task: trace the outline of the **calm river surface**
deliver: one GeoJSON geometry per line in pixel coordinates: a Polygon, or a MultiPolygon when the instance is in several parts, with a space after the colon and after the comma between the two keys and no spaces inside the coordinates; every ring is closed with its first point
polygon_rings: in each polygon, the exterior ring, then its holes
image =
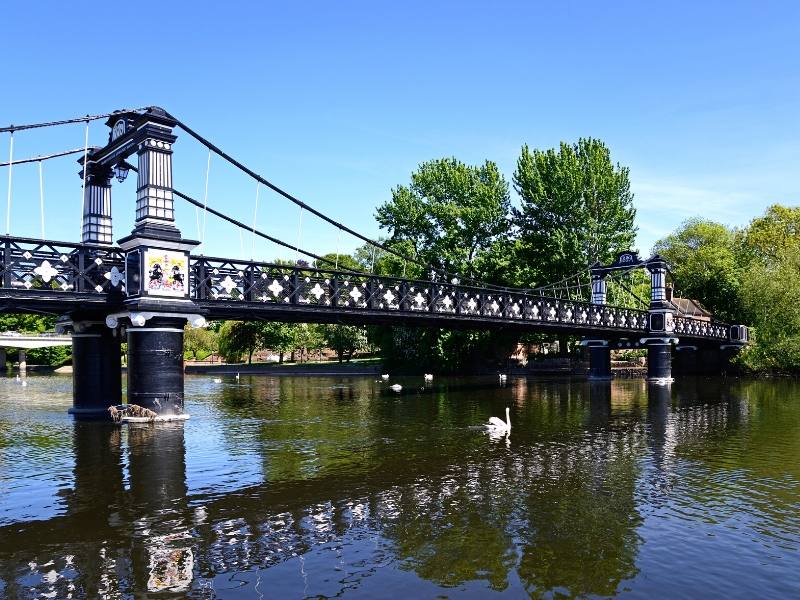
{"type": "Polygon", "coordinates": [[[439,379],[422,391],[422,378],[399,378],[404,392],[394,393],[371,377],[244,377],[186,377],[187,410],[193,417],[183,425],[127,426],[74,422],[65,412],[71,404],[71,378],[33,376],[25,388],[11,378],[0,378],[0,598],[129,598],[138,597],[247,598],[351,597],[356,598],[536,597],[729,598],[800,597],[800,382],[684,379],[666,388],[628,379],[606,384],[512,379],[502,389],[494,378],[439,379]],[[495,439],[473,426],[503,413],[511,407],[512,435],[495,439]]]}

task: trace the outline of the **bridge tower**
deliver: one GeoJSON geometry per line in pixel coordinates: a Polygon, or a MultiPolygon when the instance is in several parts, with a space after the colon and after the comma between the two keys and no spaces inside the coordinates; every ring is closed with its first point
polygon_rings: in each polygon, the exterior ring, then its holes
{"type": "Polygon", "coordinates": [[[655,255],[644,263],[651,276],[651,294],[648,318],[648,336],[640,340],[647,348],[647,380],[656,383],[669,383],[673,381],[671,370],[671,364],[672,344],[678,341],[674,334],[675,326],[674,322],[675,308],[668,300],[666,283],[667,263],[660,255],[655,255]]]}
{"type": "Polygon", "coordinates": [[[128,402],[168,415],[182,413],[184,397],[183,360],[183,331],[187,322],[198,328],[206,323],[190,299],[189,254],[200,242],[184,239],[175,224],[172,185],[172,147],[177,138],[172,132],[177,122],[160,108],[152,107],[143,113],[118,112],[105,123],[111,128],[108,145],[89,152],[85,177],[83,243],[111,245],[112,241],[111,188],[112,173],[121,181],[132,167],[125,160],[135,153],[137,157],[137,181],[135,225],[131,234],[117,241],[125,256],[125,310],[109,314],[69,315],[75,339],[73,412],[77,414],[104,413],[109,405],[120,404],[120,343],[124,338],[128,346],[128,402]]]}
{"type": "MultiPolygon", "coordinates": [[[[590,369],[589,376],[591,380],[598,381],[608,380],[612,379],[611,362],[611,350],[608,339],[591,339],[585,340],[581,343],[588,347],[590,369]]],[[[607,291],[606,272],[598,262],[591,269],[591,303],[600,306],[605,306],[607,298],[607,291]]]]}

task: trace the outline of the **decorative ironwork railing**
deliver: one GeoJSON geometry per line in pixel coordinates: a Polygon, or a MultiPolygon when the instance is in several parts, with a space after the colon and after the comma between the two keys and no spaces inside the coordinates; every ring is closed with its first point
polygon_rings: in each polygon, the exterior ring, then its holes
{"type": "Polygon", "coordinates": [[[724,323],[717,321],[709,321],[696,318],[686,317],[674,317],[674,333],[696,337],[704,337],[723,340],[729,339],[730,331],[730,326],[724,323]]]}
{"type": "Polygon", "coordinates": [[[256,303],[279,305],[283,304],[349,310],[446,314],[602,328],[613,328],[645,331],[647,327],[647,311],[605,306],[526,294],[514,290],[500,291],[440,282],[418,281],[394,277],[344,273],[331,270],[204,257],[192,257],[190,261],[193,299],[256,303]]]}
{"type": "MultiPolygon", "coordinates": [[[[534,295],[515,290],[491,290],[465,285],[343,272],[299,266],[201,257],[190,258],[191,299],[199,301],[216,301],[232,303],[284,305],[334,310],[467,316],[495,320],[533,322],[590,329],[611,329],[647,332],[649,314],[645,311],[534,295]]],[[[18,291],[34,296],[39,293],[104,295],[114,292],[125,293],[124,252],[118,248],[1,236],[2,258],[0,265],[0,289],[18,291]]],[[[730,338],[730,327],[723,323],[684,317],[674,317],[674,334],[723,340],[730,338]]]]}
{"type": "Polygon", "coordinates": [[[31,292],[64,292],[98,294],[106,294],[114,290],[124,292],[124,253],[118,248],[81,244],[73,244],[4,236],[0,238],[2,246],[2,261],[0,265],[0,279],[3,288],[31,292]]]}

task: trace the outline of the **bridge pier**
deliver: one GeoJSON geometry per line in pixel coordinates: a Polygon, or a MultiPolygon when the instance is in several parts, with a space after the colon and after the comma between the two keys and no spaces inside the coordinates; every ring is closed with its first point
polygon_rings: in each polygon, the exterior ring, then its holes
{"type": "Polygon", "coordinates": [[[162,415],[174,415],[183,413],[184,399],[184,374],[183,343],[185,318],[166,317],[154,316],[148,320],[145,327],[132,326],[127,328],[128,355],[128,403],[135,404],[154,411],[162,415]]]}
{"type": "Polygon", "coordinates": [[[26,378],[27,370],[27,360],[26,351],[23,347],[18,350],[18,367],[19,377],[26,378]]]}
{"type": "Polygon", "coordinates": [[[641,341],[646,344],[647,350],[647,381],[655,383],[664,384],[673,382],[671,364],[672,342],[675,338],[667,337],[662,338],[646,338],[641,341]]]}
{"type": "Polygon", "coordinates": [[[7,356],[5,347],[0,347],[0,371],[5,371],[7,368],[7,356]]]}
{"type": "Polygon", "coordinates": [[[589,355],[589,379],[595,381],[602,381],[612,379],[611,364],[611,350],[607,340],[583,340],[581,344],[588,347],[589,355]]]}
{"type": "Polygon", "coordinates": [[[77,417],[88,418],[108,418],[108,406],[121,404],[121,340],[117,332],[110,330],[101,317],[95,315],[88,318],[74,318],[69,326],[72,330],[73,360],[73,407],[68,411],[77,417]]]}

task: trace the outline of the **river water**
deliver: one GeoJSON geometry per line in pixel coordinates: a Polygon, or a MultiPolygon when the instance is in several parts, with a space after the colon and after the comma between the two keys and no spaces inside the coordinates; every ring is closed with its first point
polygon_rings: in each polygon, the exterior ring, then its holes
{"type": "Polygon", "coordinates": [[[187,376],[187,410],[192,416],[185,424],[130,426],[74,422],[65,412],[71,404],[70,377],[31,377],[25,388],[12,378],[0,378],[0,598],[288,598],[345,596],[355,598],[542,597],[721,598],[800,597],[800,382],[682,378],[670,387],[650,386],[636,379],[592,384],[580,381],[510,379],[504,388],[493,378],[437,379],[425,388],[421,378],[402,378],[381,384],[370,377],[222,377],[187,376]],[[506,411],[511,410],[512,431],[509,437],[493,437],[474,427],[506,411]],[[400,394],[387,389],[394,382],[405,386],[400,394]]]}

